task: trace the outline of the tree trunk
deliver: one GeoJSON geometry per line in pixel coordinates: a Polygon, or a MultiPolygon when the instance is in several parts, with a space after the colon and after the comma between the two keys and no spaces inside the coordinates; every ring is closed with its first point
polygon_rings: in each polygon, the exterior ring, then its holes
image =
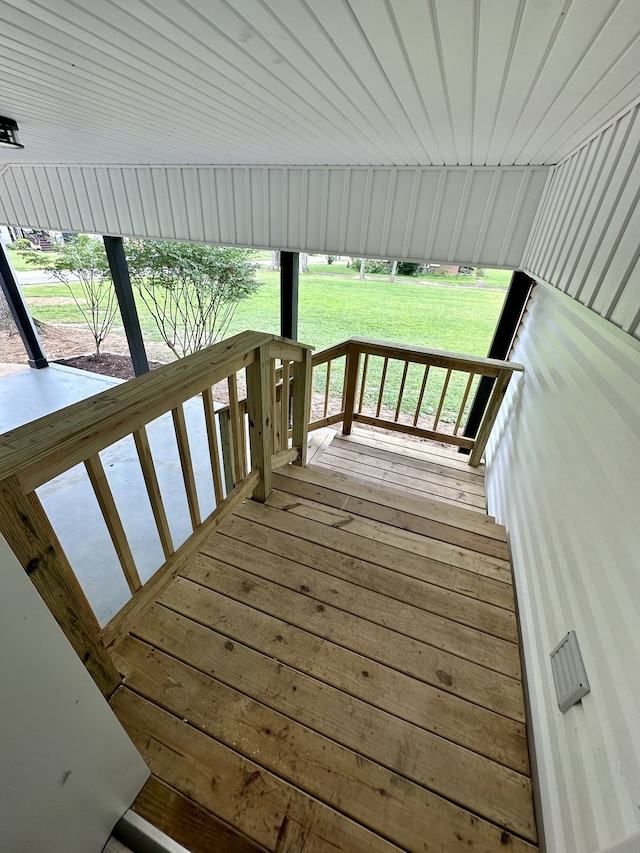
{"type": "Polygon", "coordinates": [[[392,266],[390,276],[390,282],[394,282],[395,280],[396,273],[398,264],[398,260],[394,260],[392,264],[392,266]]]}
{"type": "Polygon", "coordinates": [[[308,253],[299,253],[299,271],[302,273],[308,273],[308,253]]]}
{"type": "Polygon", "coordinates": [[[271,251],[271,256],[270,271],[276,271],[280,270],[280,251],[271,251]]]}
{"type": "Polygon", "coordinates": [[[365,265],[366,259],[361,257],[360,262],[360,266],[359,279],[363,280],[365,276],[365,265]]]}

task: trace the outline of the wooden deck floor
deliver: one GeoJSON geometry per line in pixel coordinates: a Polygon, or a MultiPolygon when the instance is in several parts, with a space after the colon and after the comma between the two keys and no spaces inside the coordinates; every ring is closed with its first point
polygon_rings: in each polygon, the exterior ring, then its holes
{"type": "Polygon", "coordinates": [[[504,530],[475,509],[384,490],[313,463],[307,470],[292,468],[274,476],[274,492],[265,506],[248,501],[214,534],[115,650],[124,681],[111,700],[113,708],[154,774],[133,807],[193,851],[441,851],[537,850],[511,575],[504,530]]]}
{"type": "Polygon", "coordinates": [[[388,434],[355,428],[351,436],[344,436],[334,431],[326,430],[311,437],[311,461],[325,468],[363,480],[384,488],[398,489],[417,496],[433,499],[485,513],[486,505],[484,482],[484,465],[472,469],[467,463],[468,457],[460,454],[454,449],[432,443],[418,442],[388,434]]]}

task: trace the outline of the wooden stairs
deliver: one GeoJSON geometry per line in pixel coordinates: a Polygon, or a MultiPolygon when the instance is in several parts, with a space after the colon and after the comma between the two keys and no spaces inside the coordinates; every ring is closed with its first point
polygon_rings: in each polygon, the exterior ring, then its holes
{"type": "Polygon", "coordinates": [[[124,680],[110,704],[154,774],[132,808],[195,853],[218,851],[458,851],[523,853],[537,849],[517,630],[509,553],[504,529],[477,508],[417,495],[381,479],[377,486],[352,472],[311,465],[305,469],[287,466],[273,475],[274,490],[265,505],[246,500],[212,535],[113,651],[124,680]]]}

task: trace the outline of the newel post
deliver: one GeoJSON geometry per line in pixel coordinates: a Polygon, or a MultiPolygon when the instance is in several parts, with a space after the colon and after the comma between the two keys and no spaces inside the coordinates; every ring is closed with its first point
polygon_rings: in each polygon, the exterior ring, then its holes
{"type": "Polygon", "coordinates": [[[360,365],[360,350],[354,343],[350,343],[347,352],[345,368],[344,389],[344,415],[342,433],[348,436],[351,432],[355,407],[356,390],[360,365]]]}
{"type": "Polygon", "coordinates": [[[103,694],[108,697],[120,684],[120,676],[102,641],[99,624],[46,515],[35,492],[25,494],[14,476],[0,482],[0,530],[60,627],[103,694]]]}
{"type": "Polygon", "coordinates": [[[308,435],[308,428],[310,416],[312,388],[312,355],[310,350],[304,348],[302,361],[294,361],[293,374],[293,416],[292,443],[293,447],[300,448],[300,455],[294,463],[302,467],[306,466],[308,435]]]}
{"type": "Polygon", "coordinates": [[[273,426],[273,415],[271,401],[271,363],[269,344],[264,344],[256,350],[256,358],[246,369],[250,448],[252,469],[260,472],[260,480],[253,493],[253,499],[263,502],[268,498],[272,490],[271,481],[271,457],[273,442],[272,434],[273,426]]]}

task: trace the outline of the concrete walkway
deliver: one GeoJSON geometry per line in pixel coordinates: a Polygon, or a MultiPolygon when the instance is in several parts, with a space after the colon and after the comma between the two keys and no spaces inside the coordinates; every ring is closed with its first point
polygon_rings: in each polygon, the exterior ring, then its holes
{"type": "MultiPolygon", "coordinates": [[[[78,465],[36,491],[100,623],[105,624],[129,598],[129,591],[105,524],[83,465],[78,465]]],[[[42,370],[31,369],[0,379],[0,434],[85,399],[123,382],[113,378],[54,364],[42,370]]],[[[128,436],[100,454],[143,583],[164,562],[164,558],[132,437],[128,436]]],[[[177,548],[192,531],[172,419],[169,413],[152,422],[147,430],[174,544],[177,548]]],[[[185,403],[185,414],[202,518],[213,511],[215,504],[203,409],[198,398],[185,403]]]]}

